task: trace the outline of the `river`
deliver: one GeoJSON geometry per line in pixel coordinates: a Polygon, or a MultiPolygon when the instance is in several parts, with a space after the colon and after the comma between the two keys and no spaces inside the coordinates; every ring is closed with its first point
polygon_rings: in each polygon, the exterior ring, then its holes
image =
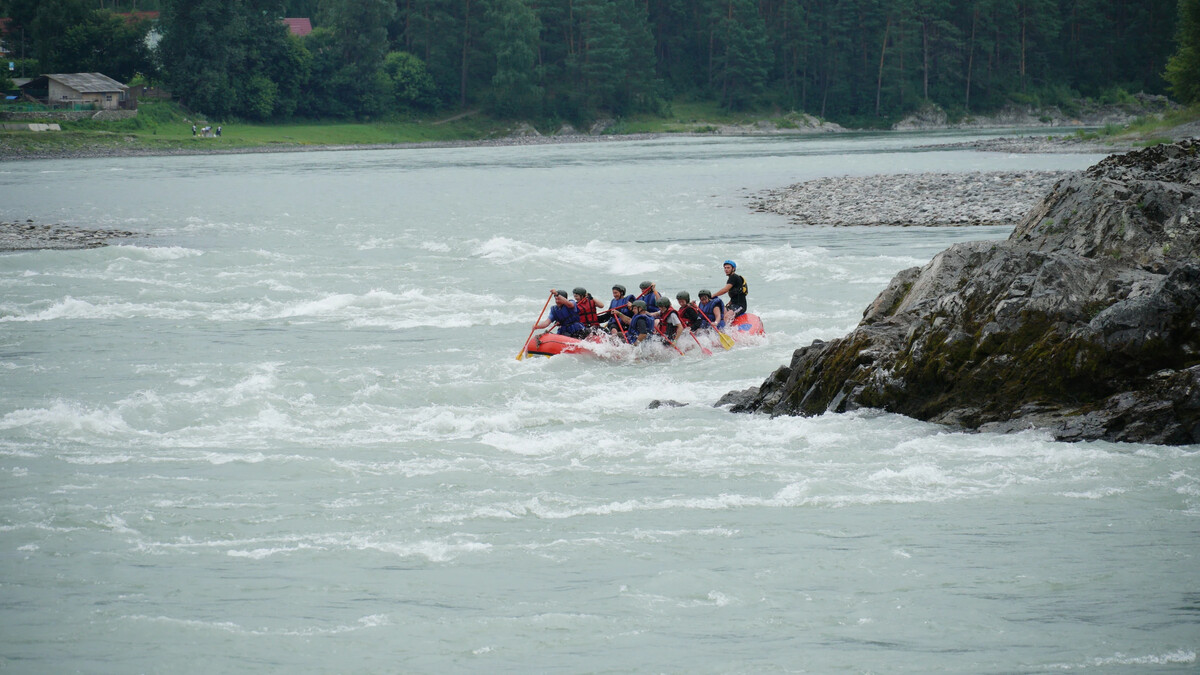
{"type": "Polygon", "coordinates": [[[954,135],[870,134],[782,138],[688,138],[533,146],[0,162],[0,217],[137,231],[145,235],[99,249],[0,253],[0,671],[36,673],[323,673],[1196,672],[1200,633],[1200,448],[1053,442],[1044,433],[964,434],[879,411],[790,419],[735,415],[711,406],[725,392],[758,384],[803,344],[844,335],[892,276],[958,241],[1008,236],[1005,228],[804,228],[746,208],[752,192],[821,176],[903,172],[1085,168],[1096,155],[1018,155],[919,148],[954,135]],[[583,286],[604,299],[611,285],[653,280],[666,294],[720,287],[724,259],[736,259],[768,336],[751,344],[682,356],[516,358],[551,288],[583,286]],[[647,409],[656,398],[687,405],[647,409]]]}

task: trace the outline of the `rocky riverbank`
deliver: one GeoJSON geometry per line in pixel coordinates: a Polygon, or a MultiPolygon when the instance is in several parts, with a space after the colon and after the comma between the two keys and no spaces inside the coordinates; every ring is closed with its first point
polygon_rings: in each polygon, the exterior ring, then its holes
{"type": "Polygon", "coordinates": [[[893,130],[915,130],[956,129],[973,130],[1003,128],[1024,128],[1101,127],[1111,124],[1127,124],[1140,117],[1151,115],[1161,116],[1180,107],[1164,96],[1140,93],[1132,96],[1126,102],[1103,104],[1085,99],[1078,101],[1068,111],[1056,106],[1039,107],[1027,104],[1011,104],[987,114],[973,114],[951,121],[947,112],[935,104],[929,103],[894,124],[893,130]]]}
{"type": "Polygon", "coordinates": [[[134,238],[142,235],[123,230],[87,229],[56,224],[52,225],[37,224],[30,220],[23,222],[0,222],[0,251],[11,251],[45,249],[55,249],[62,250],[96,248],[107,245],[108,240],[134,238]]]}
{"type": "Polygon", "coordinates": [[[817,179],[763,192],[751,198],[750,205],[755,210],[788,216],[792,222],[803,225],[836,226],[878,225],[919,226],[1014,225],[1059,181],[1073,172],[1020,171],[1006,172],[939,173],[830,177],[817,179]]]}
{"type": "Polygon", "coordinates": [[[1200,444],[1200,141],[1192,140],[1109,157],[1083,173],[1061,180],[1025,217],[1007,241],[952,245],[923,267],[902,271],[865,311],[861,324],[847,336],[796,350],[790,364],[777,370],[760,386],[721,399],[735,411],[806,416],[872,407],[958,428],[1003,432],[1041,427],[1060,440],[1103,440],[1169,444],[1200,444]]]}

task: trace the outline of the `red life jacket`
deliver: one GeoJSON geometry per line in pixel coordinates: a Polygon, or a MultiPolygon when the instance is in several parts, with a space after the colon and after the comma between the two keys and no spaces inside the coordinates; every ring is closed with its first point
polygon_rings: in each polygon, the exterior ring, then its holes
{"type": "Polygon", "coordinates": [[[596,326],[600,324],[597,313],[597,306],[595,301],[590,295],[577,302],[577,306],[580,322],[586,327],[596,326]]]}
{"type": "Polygon", "coordinates": [[[669,318],[673,315],[679,318],[679,313],[673,308],[666,308],[660,311],[656,325],[656,330],[659,334],[664,336],[673,341],[678,332],[679,327],[668,323],[669,318]]]}

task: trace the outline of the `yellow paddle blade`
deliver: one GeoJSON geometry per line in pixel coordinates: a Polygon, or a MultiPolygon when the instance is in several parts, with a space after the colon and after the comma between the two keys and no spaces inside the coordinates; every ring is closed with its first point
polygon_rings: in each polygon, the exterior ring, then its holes
{"type": "Polygon", "coordinates": [[[731,349],[734,345],[734,340],[728,335],[724,333],[718,332],[719,340],[722,347],[726,350],[731,349]]]}

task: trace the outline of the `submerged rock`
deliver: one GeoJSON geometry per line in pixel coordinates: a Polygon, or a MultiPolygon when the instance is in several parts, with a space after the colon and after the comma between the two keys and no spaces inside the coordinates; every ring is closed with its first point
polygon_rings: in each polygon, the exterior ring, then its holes
{"type": "Polygon", "coordinates": [[[731,397],[732,411],[806,415],[876,408],[962,428],[994,431],[1045,428],[1060,440],[1104,440],[1169,444],[1200,443],[1200,142],[1193,140],[1109,157],[1082,174],[1063,179],[1021,222],[1007,241],[962,243],[948,248],[923,267],[901,271],[866,310],[861,324],[846,337],[801,348],[760,387],[731,397]]]}
{"type": "Polygon", "coordinates": [[[673,400],[663,400],[655,399],[648,404],[648,409],[669,408],[685,407],[688,404],[673,400]]]}

